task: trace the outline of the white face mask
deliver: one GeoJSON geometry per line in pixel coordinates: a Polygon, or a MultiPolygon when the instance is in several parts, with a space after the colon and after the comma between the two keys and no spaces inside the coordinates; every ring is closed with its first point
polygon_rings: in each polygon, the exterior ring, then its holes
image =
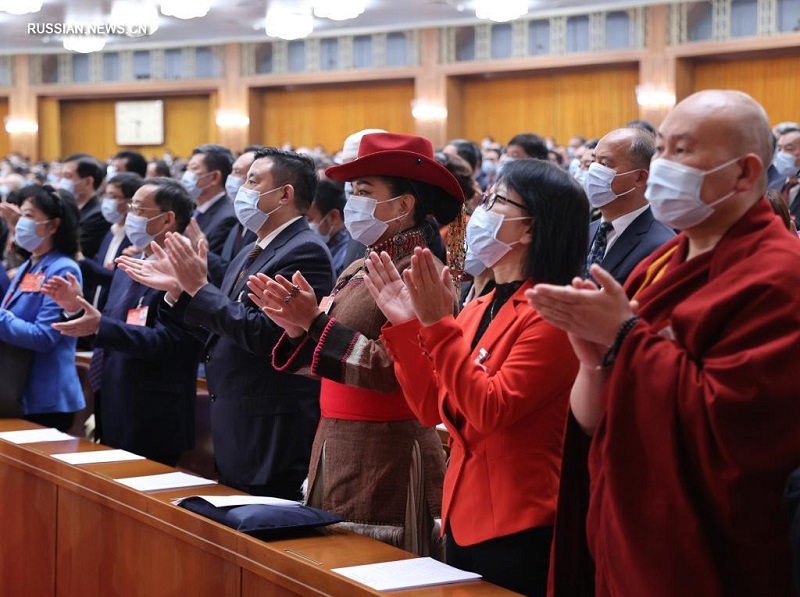
{"type": "Polygon", "coordinates": [[[118,210],[118,203],[116,199],[108,197],[102,199],[101,208],[101,212],[105,220],[111,224],[115,224],[121,221],[125,215],[118,210]]]}
{"type": "Polygon", "coordinates": [[[199,176],[188,170],[183,173],[181,182],[193,201],[196,201],[206,187],[198,187],[198,181],[203,178],[213,173],[208,172],[199,176]]]}
{"type": "Polygon", "coordinates": [[[256,190],[240,187],[237,192],[234,202],[234,208],[237,218],[244,227],[256,234],[267,221],[269,216],[283,206],[283,203],[271,211],[266,213],[262,211],[258,208],[258,203],[261,196],[283,189],[285,185],[282,186],[260,193],[256,190]]]}
{"type": "Polygon", "coordinates": [[[506,221],[510,221],[531,219],[533,216],[527,216],[507,218],[502,214],[486,210],[480,205],[473,213],[466,227],[466,239],[467,245],[465,271],[474,276],[480,274],[484,269],[493,267],[501,258],[507,254],[518,241],[509,244],[498,240],[497,236],[502,225],[506,221]]]}
{"type": "Polygon", "coordinates": [[[800,168],[796,165],[797,159],[794,155],[780,150],[775,156],[773,160],[773,164],[780,176],[785,177],[789,177],[797,173],[800,168]]]}
{"type": "Polygon", "coordinates": [[[661,158],[653,161],[651,165],[645,195],[650,204],[654,218],[672,229],[685,230],[705,221],[714,211],[713,207],[727,199],[734,194],[734,190],[708,204],[700,200],[700,194],[705,175],[722,169],[738,161],[742,157],[737,157],[709,170],[702,170],[661,158]]]}
{"type": "Polygon", "coordinates": [[[244,183],[244,179],[235,176],[232,174],[227,177],[225,185],[226,192],[229,197],[236,197],[239,189],[244,183]]]}
{"type": "Polygon", "coordinates": [[[580,168],[580,159],[574,156],[569,163],[568,171],[571,176],[576,177],[576,174],[580,168]]]}
{"type": "Polygon", "coordinates": [[[576,181],[577,181],[582,185],[583,185],[586,178],[587,172],[587,170],[584,170],[579,168],[573,175],[576,181]]]}
{"type": "Polygon", "coordinates": [[[605,166],[596,162],[591,164],[586,174],[583,182],[583,186],[590,204],[595,208],[600,208],[610,203],[619,197],[627,194],[633,191],[635,187],[633,187],[623,193],[615,194],[611,187],[615,177],[636,172],[636,169],[621,173],[617,173],[614,169],[605,166]]]}
{"type": "Polygon", "coordinates": [[[324,235],[320,231],[320,226],[327,218],[330,213],[329,211],[319,222],[308,222],[310,229],[321,237],[323,241],[327,244],[329,241],[331,236],[330,231],[324,235]]]}
{"type": "Polygon", "coordinates": [[[31,218],[22,216],[17,222],[15,232],[15,241],[17,245],[29,252],[35,251],[42,243],[47,236],[40,237],[37,232],[37,228],[39,224],[46,224],[52,220],[46,220],[37,222],[31,218]]]}
{"type": "MultiPolygon", "coordinates": [[[[355,240],[367,246],[372,246],[387,231],[389,222],[401,219],[405,214],[386,221],[381,220],[374,216],[374,212],[379,202],[372,198],[352,195],[348,195],[344,211],[345,226],[355,240]]],[[[382,202],[385,203],[396,200],[403,195],[399,195],[382,202]]]]}
{"type": "Polygon", "coordinates": [[[125,233],[131,244],[139,249],[144,250],[148,248],[155,237],[147,232],[147,227],[148,223],[161,217],[167,212],[162,213],[149,219],[144,216],[129,214],[126,219],[125,226],[125,233]]]}
{"type": "Polygon", "coordinates": [[[61,178],[58,182],[58,188],[65,190],[70,193],[74,195],[75,187],[75,183],[71,179],[61,178]]]}

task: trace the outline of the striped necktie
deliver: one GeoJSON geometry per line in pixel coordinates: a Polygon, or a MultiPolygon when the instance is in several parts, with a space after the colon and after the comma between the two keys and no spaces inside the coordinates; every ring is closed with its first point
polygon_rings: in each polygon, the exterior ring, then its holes
{"type": "Polygon", "coordinates": [[[233,287],[234,290],[238,287],[245,275],[247,270],[253,263],[258,256],[264,249],[257,244],[256,244],[249,253],[247,258],[244,263],[233,287]]]}

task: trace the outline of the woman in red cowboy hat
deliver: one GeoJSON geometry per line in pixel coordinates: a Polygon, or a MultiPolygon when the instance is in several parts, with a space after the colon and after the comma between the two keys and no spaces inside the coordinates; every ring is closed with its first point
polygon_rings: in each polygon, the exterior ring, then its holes
{"type": "Polygon", "coordinates": [[[451,456],[445,479],[442,522],[447,533],[447,563],[480,574],[487,580],[526,595],[545,595],[558,489],[562,442],[568,410],[568,397],[579,365],[565,332],[544,321],[527,302],[523,292],[537,282],[568,283],[580,272],[587,241],[589,207],[582,189],[560,168],[540,159],[522,159],[508,165],[467,224],[467,270],[477,263],[493,270],[496,286],[490,293],[469,303],[455,319],[453,313],[452,285],[446,272],[439,272],[428,250],[417,249],[409,267],[400,275],[386,256],[371,253],[365,282],[390,323],[384,326],[381,338],[394,361],[397,378],[412,409],[424,424],[445,423],[451,436],[451,456]]]}
{"type": "MultiPolygon", "coordinates": [[[[422,555],[440,555],[441,546],[434,520],[440,516],[444,463],[443,450],[435,428],[421,425],[405,400],[394,373],[393,363],[378,337],[386,320],[363,283],[365,259],[361,258],[343,272],[330,296],[317,305],[313,292],[299,273],[291,279],[250,278],[252,297],[285,332],[272,353],[275,369],[322,378],[320,401],[322,418],[314,441],[309,474],[308,503],[342,516],[354,530],[422,555]]],[[[426,218],[430,213],[442,224],[453,222],[462,212],[464,195],[456,178],[435,160],[431,142],[419,136],[376,132],[362,137],[357,160],[325,170],[328,177],[353,183],[344,212],[346,225],[352,236],[372,250],[385,251],[399,270],[407,268],[415,247],[426,247],[439,231],[426,218]]]]}

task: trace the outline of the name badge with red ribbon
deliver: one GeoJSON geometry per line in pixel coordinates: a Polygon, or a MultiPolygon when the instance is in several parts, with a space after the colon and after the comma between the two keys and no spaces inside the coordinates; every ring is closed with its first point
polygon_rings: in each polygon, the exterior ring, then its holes
{"type": "Polygon", "coordinates": [[[135,308],[128,310],[126,322],[128,325],[139,326],[146,326],[149,306],[142,306],[144,298],[143,296],[139,301],[139,305],[135,308]]]}
{"type": "Polygon", "coordinates": [[[43,273],[26,273],[23,277],[20,287],[20,292],[28,292],[37,293],[41,291],[46,279],[46,275],[43,273]]]}

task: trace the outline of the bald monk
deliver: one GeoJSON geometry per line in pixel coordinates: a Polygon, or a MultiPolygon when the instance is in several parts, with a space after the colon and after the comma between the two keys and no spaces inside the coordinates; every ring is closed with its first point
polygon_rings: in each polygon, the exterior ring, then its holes
{"type": "Polygon", "coordinates": [[[634,269],[623,290],[604,269],[594,264],[590,273],[605,288],[601,293],[591,281],[574,280],[571,286],[536,285],[527,297],[543,317],[568,332],[581,364],[571,396],[572,413],[585,433],[593,435],[589,463],[592,484],[586,534],[596,566],[596,595],[669,596],[791,595],[792,583],[787,517],[781,508],[782,489],[791,471],[800,463],[800,406],[796,377],[800,338],[800,244],[783,227],[764,198],[771,153],[769,122],[763,108],[745,93],[729,91],[705,91],[692,95],[672,109],[661,126],[645,192],[657,220],[682,232],[634,269]]]}

